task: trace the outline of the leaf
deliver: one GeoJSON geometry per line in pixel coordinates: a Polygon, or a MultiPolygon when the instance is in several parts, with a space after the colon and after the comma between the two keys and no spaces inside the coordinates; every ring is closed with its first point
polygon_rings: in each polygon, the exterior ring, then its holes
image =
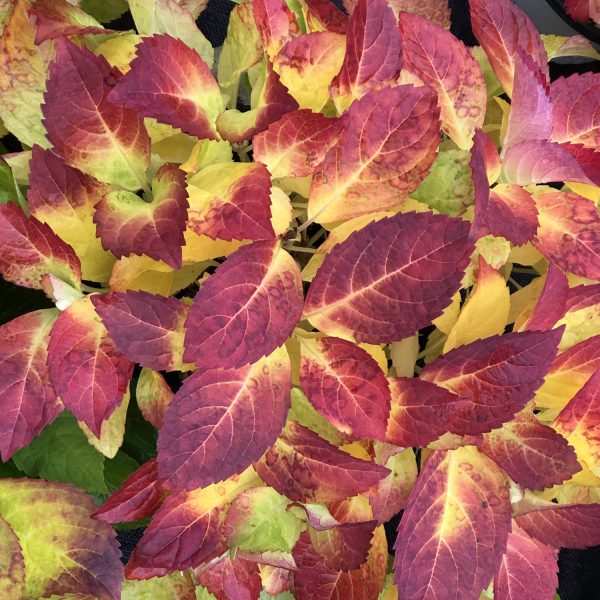
{"type": "Polygon", "coordinates": [[[197,52],[209,68],[213,66],[214,52],[211,44],[198,28],[191,13],[176,0],[128,0],[130,9],[135,22],[136,28],[140,35],[147,36],[154,34],[168,34],[174,38],[180,39],[184,44],[197,52]]]}
{"type": "Polygon", "coordinates": [[[63,407],[51,383],[46,364],[49,332],[59,312],[54,309],[45,309],[27,313],[5,324],[0,327],[0,365],[3,375],[0,385],[0,394],[2,398],[3,417],[0,421],[0,449],[2,460],[6,462],[18,450],[25,447],[61,412],[63,407]]]}
{"type": "Polygon", "coordinates": [[[332,119],[308,110],[298,110],[286,114],[279,120],[271,124],[267,130],[255,136],[253,140],[253,153],[254,159],[265,164],[273,178],[286,177],[303,177],[312,174],[324,158],[327,152],[337,141],[343,121],[339,119],[332,119]]]}
{"type": "Polygon", "coordinates": [[[20,542],[17,536],[9,524],[0,516],[0,592],[8,598],[24,597],[25,593],[25,564],[20,542]]]}
{"type": "Polygon", "coordinates": [[[431,597],[448,595],[467,600],[478,598],[491,579],[504,551],[510,527],[510,507],[508,481],[502,472],[489,460],[472,447],[464,447],[445,453],[434,453],[425,463],[407,505],[399,527],[394,565],[396,583],[400,597],[431,597]]]}
{"type": "Polygon", "coordinates": [[[484,435],[484,441],[479,450],[497,463],[517,484],[532,490],[542,490],[570,479],[574,474],[581,470],[575,452],[566,439],[550,427],[541,424],[532,412],[526,409],[516,415],[514,419],[506,423],[502,427],[484,435]]]}
{"type": "Polygon", "coordinates": [[[6,520],[20,540],[25,561],[26,580],[25,597],[34,598],[73,593],[88,594],[100,600],[119,599],[121,594],[122,568],[116,535],[110,526],[93,520],[89,517],[95,506],[91,498],[84,493],[70,486],[62,484],[21,479],[5,479],[0,481],[0,515],[6,520]]]}
{"type": "Polygon", "coordinates": [[[591,73],[575,74],[567,78],[562,77],[553,82],[551,86],[553,125],[552,139],[557,142],[569,142],[583,145],[592,148],[597,148],[600,144],[600,78],[597,74],[591,73]]]}
{"type": "Polygon", "coordinates": [[[180,40],[168,35],[155,35],[141,39],[142,43],[137,46],[137,56],[131,64],[131,69],[114,87],[108,99],[112,102],[122,104],[146,117],[153,117],[159,121],[179,128],[185,132],[200,138],[217,139],[216,120],[218,116],[224,109],[218,85],[207,65],[194,50],[180,40]],[[150,70],[153,74],[152,79],[146,76],[150,70]]]}
{"type": "Polygon", "coordinates": [[[95,312],[91,299],[87,296],[76,302],[60,314],[51,331],[48,349],[48,362],[50,377],[57,392],[66,406],[79,420],[84,422],[96,436],[100,435],[102,421],[110,417],[120,403],[126,391],[132,372],[133,366],[117,348],[95,312]]]}
{"type": "MultiPolygon", "coordinates": [[[[427,18],[435,24],[445,29],[450,29],[450,8],[447,0],[388,0],[388,3],[396,15],[402,12],[416,14],[427,18]]],[[[354,2],[357,0],[350,0],[354,2]]]]}
{"type": "Polygon", "coordinates": [[[540,294],[534,309],[525,326],[525,330],[543,330],[552,328],[566,314],[566,303],[568,298],[569,290],[567,279],[560,269],[556,267],[553,263],[550,263],[542,290],[540,294]]]}
{"type": "Polygon", "coordinates": [[[327,0],[303,0],[307,8],[305,12],[308,30],[313,31],[330,31],[336,33],[347,34],[349,20],[347,14],[341,10],[339,6],[332,3],[327,0]]]}
{"type": "Polygon", "coordinates": [[[249,552],[291,552],[300,535],[303,525],[302,521],[289,509],[290,501],[273,489],[268,487],[259,487],[248,490],[236,498],[228,511],[225,526],[225,533],[230,547],[243,549],[249,552]]]}
{"type": "Polygon", "coordinates": [[[525,600],[531,597],[531,591],[535,590],[536,597],[540,600],[553,600],[558,586],[557,565],[558,554],[556,550],[539,542],[531,537],[517,525],[513,522],[511,531],[508,536],[506,551],[494,577],[494,600],[525,600]]]}
{"type": "Polygon", "coordinates": [[[414,191],[425,177],[434,160],[439,141],[438,109],[435,96],[429,88],[401,85],[372,92],[352,105],[345,116],[345,123],[338,141],[326,154],[324,160],[314,173],[309,198],[308,215],[310,220],[320,223],[330,223],[390,208],[399,204],[414,191]]]}
{"type": "Polygon", "coordinates": [[[465,401],[455,394],[424,379],[403,377],[389,378],[392,399],[390,419],[387,428],[386,441],[400,447],[424,447],[450,430],[457,414],[465,409],[465,401]]]}
{"type": "Polygon", "coordinates": [[[472,249],[467,239],[468,225],[460,220],[429,213],[407,213],[370,223],[331,250],[314,278],[306,298],[304,315],[314,327],[327,334],[369,343],[389,343],[408,337],[440,315],[458,289],[472,249]]]}
{"type": "Polygon", "coordinates": [[[6,280],[28,288],[42,289],[42,276],[50,273],[77,288],[81,281],[81,265],[73,249],[59,238],[48,226],[34,217],[27,217],[23,211],[13,203],[0,204],[0,228],[3,233],[0,243],[0,272],[6,280]]]}
{"type": "Polygon", "coordinates": [[[198,235],[206,235],[212,239],[235,240],[256,240],[273,239],[275,235],[271,221],[271,176],[264,164],[256,163],[225,163],[210,165],[198,172],[189,179],[188,185],[189,201],[190,205],[188,227],[198,235]]]}
{"type": "Polygon", "coordinates": [[[542,35],[542,40],[547,51],[549,60],[564,57],[578,56],[591,58],[596,60],[600,59],[600,55],[589,40],[581,35],[566,36],[554,35],[542,35]]]}
{"type": "Polygon", "coordinates": [[[94,208],[108,191],[106,186],[87,175],[67,165],[62,159],[52,152],[35,145],[32,149],[32,157],[30,164],[29,188],[27,196],[29,209],[32,215],[42,222],[48,224],[57,235],[73,248],[80,260],[83,279],[95,281],[107,281],[115,260],[113,256],[104,250],[96,236],[96,226],[93,220],[94,208]]]}
{"type": "Polygon", "coordinates": [[[400,14],[399,24],[403,47],[404,69],[415,75],[436,91],[441,111],[442,128],[459,147],[466,150],[470,148],[475,130],[483,126],[487,101],[486,86],[479,65],[467,47],[450,32],[446,31],[423,16],[405,12],[400,14]]]}
{"type": "Polygon", "coordinates": [[[131,292],[96,295],[91,297],[93,305],[117,347],[128,359],[150,369],[160,371],[185,370],[182,359],[184,332],[183,325],[188,313],[188,306],[183,302],[175,298],[167,298],[142,292],[131,292]]]}
{"type": "Polygon", "coordinates": [[[285,348],[279,350],[251,365],[236,369],[206,368],[189,377],[170,403],[158,440],[159,474],[175,489],[189,490],[223,480],[240,472],[260,457],[269,446],[275,442],[284,425],[290,405],[291,375],[289,361],[285,348]]]}
{"type": "Polygon", "coordinates": [[[298,27],[293,13],[288,6],[286,1],[282,0],[255,0],[253,3],[255,23],[261,37],[263,46],[271,62],[274,57],[287,40],[291,38],[297,31],[298,27]]]}
{"type": "Polygon", "coordinates": [[[321,555],[317,553],[311,544],[306,533],[303,534],[299,543],[296,547],[294,554],[298,567],[294,574],[292,591],[296,600],[314,600],[341,598],[348,600],[355,600],[377,598],[384,585],[388,553],[387,544],[383,527],[378,527],[375,531],[373,542],[367,560],[360,568],[346,572],[333,570],[324,564],[321,555]]]}
{"type": "Polygon", "coordinates": [[[346,39],[344,35],[327,31],[322,31],[299,36],[288,41],[275,56],[273,62],[273,67],[280,77],[281,83],[286,87],[301,109],[310,109],[316,113],[322,110],[330,99],[329,87],[332,81],[342,66],[346,47],[346,39]]]}
{"type": "Polygon", "coordinates": [[[548,81],[548,59],[543,43],[535,26],[525,12],[510,0],[498,0],[492,3],[482,0],[469,0],[472,24],[474,33],[484,50],[500,83],[508,95],[512,97],[515,66],[519,49],[531,57],[541,70],[548,81]]]}
{"type": "Polygon", "coordinates": [[[98,234],[102,241],[103,247],[119,258],[125,255],[135,254],[139,255],[144,254],[156,260],[162,260],[175,269],[182,268],[182,248],[189,206],[187,197],[185,173],[173,163],[167,163],[160,167],[152,181],[152,198],[145,201],[133,193],[125,190],[115,190],[104,196],[98,204],[94,216],[98,234]]]}
{"type": "Polygon", "coordinates": [[[17,137],[24,145],[31,146],[37,144],[47,147],[49,146],[41,120],[42,116],[41,106],[46,79],[46,67],[42,50],[34,44],[35,29],[30,20],[30,6],[27,0],[17,0],[0,39],[0,118],[7,129],[17,137]]]}
{"type": "Polygon", "coordinates": [[[157,479],[157,471],[156,458],[145,463],[129,476],[117,491],[111,495],[93,515],[95,519],[109,523],[129,522],[144,518],[154,513],[162,501],[163,493],[157,479]]]}
{"type": "Polygon", "coordinates": [[[53,481],[71,483],[88,492],[103,493],[107,492],[104,476],[104,456],[95,450],[88,442],[73,416],[66,412],[57,416],[53,423],[47,426],[41,434],[37,437],[26,447],[14,455],[14,460],[19,469],[31,477],[39,477],[53,481]]]}
{"type": "Polygon", "coordinates": [[[551,505],[516,516],[515,520],[518,526],[534,539],[554,548],[585,548],[598,545],[600,541],[600,504],[581,504],[563,505],[549,504],[551,505]]]}
{"type": "Polygon", "coordinates": [[[300,379],[302,387],[313,406],[339,430],[356,438],[385,439],[387,422],[390,411],[390,391],[385,375],[377,363],[366,351],[352,343],[342,339],[333,337],[322,337],[314,339],[300,337],[301,350],[300,379]]]}
{"type": "Polygon", "coordinates": [[[199,567],[195,572],[197,583],[203,586],[207,591],[211,592],[217,600],[227,600],[234,598],[253,600],[258,600],[262,589],[262,583],[258,565],[242,558],[232,558],[225,556],[215,563],[199,567]]]}
{"type": "Polygon", "coordinates": [[[83,10],[97,19],[102,22],[110,22],[120,17],[128,8],[127,0],[81,0],[80,5],[83,10]]]}
{"type": "Polygon", "coordinates": [[[556,350],[562,331],[558,329],[544,332],[530,331],[491,337],[453,350],[422,369],[420,378],[446,388],[467,401],[467,406],[455,420],[450,431],[460,435],[474,435],[490,431],[508,421],[532,399],[536,390],[540,387],[549,368],[556,355],[556,350]]]}
{"type": "Polygon", "coordinates": [[[244,246],[232,254],[201,287],[196,295],[185,324],[186,331],[184,359],[188,362],[194,361],[203,368],[237,368],[256,361],[282,345],[292,332],[301,315],[303,296],[300,271],[294,260],[286,251],[281,249],[279,242],[263,241],[244,246]]]}
{"type": "Polygon", "coordinates": [[[339,113],[344,112],[354,100],[360,99],[371,90],[376,89],[383,84],[389,84],[397,79],[402,65],[402,47],[396,19],[386,0],[359,0],[349,22],[346,53],[340,71],[332,82],[330,90],[339,113]]]}
{"type": "Polygon", "coordinates": [[[371,462],[356,458],[328,443],[317,434],[292,421],[274,445],[254,465],[261,479],[287,497],[298,502],[329,502],[339,500],[364,492],[388,475],[388,469],[371,462]]]}
{"type": "Polygon", "coordinates": [[[163,577],[152,578],[144,581],[132,581],[124,580],[123,585],[121,600],[196,600],[195,586],[193,578],[189,571],[181,572],[175,572],[163,577]]]}
{"type": "Polygon", "coordinates": [[[159,509],[135,549],[126,567],[125,574],[128,579],[147,579],[146,570],[153,572],[160,569],[170,572],[197,566],[222,554],[226,548],[222,531],[222,527],[228,505],[241,493],[259,483],[253,469],[248,469],[240,476],[236,476],[220,484],[214,484],[204,488],[170,495],[159,509]]]}
{"type": "Polygon", "coordinates": [[[136,400],[141,412],[145,419],[157,429],[162,427],[167,409],[174,395],[164,378],[160,373],[147,368],[142,368],[136,386],[136,400]]]}
{"type": "Polygon", "coordinates": [[[600,223],[598,211],[593,202],[576,194],[557,191],[533,196],[539,215],[539,227],[533,243],[541,253],[564,270],[592,279],[600,279],[600,223]]]}

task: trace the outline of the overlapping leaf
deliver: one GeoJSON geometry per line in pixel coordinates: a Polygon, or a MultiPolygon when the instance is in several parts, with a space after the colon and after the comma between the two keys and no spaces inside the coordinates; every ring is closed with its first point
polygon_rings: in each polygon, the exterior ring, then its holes
{"type": "Polygon", "coordinates": [[[255,21],[263,42],[263,45],[271,61],[287,40],[289,40],[299,30],[293,13],[284,0],[255,0],[253,3],[255,21]]]}
{"type": "Polygon", "coordinates": [[[138,406],[144,418],[158,429],[162,427],[167,408],[173,397],[173,393],[162,375],[159,373],[150,369],[143,368],[140,373],[136,387],[136,398],[138,406]]]}
{"type": "Polygon", "coordinates": [[[195,570],[196,582],[219,600],[228,600],[235,597],[252,599],[259,598],[262,590],[262,583],[258,565],[242,558],[232,558],[224,556],[215,563],[200,567],[195,570]]]}

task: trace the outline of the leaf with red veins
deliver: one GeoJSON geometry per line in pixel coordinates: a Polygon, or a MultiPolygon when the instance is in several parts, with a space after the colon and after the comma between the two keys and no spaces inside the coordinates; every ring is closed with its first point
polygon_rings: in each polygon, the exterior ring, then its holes
{"type": "Polygon", "coordinates": [[[487,102],[486,85],[479,64],[469,49],[451,33],[434,24],[427,18],[406,12],[400,14],[399,24],[403,47],[404,69],[413,74],[436,91],[441,111],[442,128],[459,147],[464,150],[471,148],[474,132],[483,125],[487,102]]]}
{"type": "Polygon", "coordinates": [[[390,412],[390,389],[385,375],[375,360],[368,352],[351,342],[336,337],[322,337],[315,339],[300,337],[301,358],[300,363],[300,383],[309,400],[317,410],[339,430],[356,438],[385,439],[387,422],[390,412]]]}
{"type": "Polygon", "coordinates": [[[333,81],[330,87],[331,94],[339,112],[346,110],[353,101],[361,98],[370,91],[384,84],[396,81],[402,65],[402,46],[396,18],[386,0],[359,0],[350,20],[348,29],[346,54],[340,71],[333,81]]]}
{"type": "Polygon", "coordinates": [[[309,110],[298,110],[286,114],[281,119],[270,125],[267,130],[257,135],[253,140],[253,153],[254,159],[265,164],[274,178],[287,177],[302,177],[311,175],[323,160],[328,150],[337,143],[344,120],[328,118],[319,113],[314,113],[309,110]]]}
{"type": "Polygon", "coordinates": [[[135,549],[125,569],[125,574],[128,579],[145,579],[188,568],[193,568],[224,553],[227,549],[223,528],[226,511],[230,503],[242,492],[257,485],[258,479],[251,469],[239,476],[233,477],[222,483],[187,492],[177,493],[169,496],[158,510],[135,549]]]}
{"type": "Polygon", "coordinates": [[[537,330],[541,331],[551,329],[566,314],[566,305],[569,292],[568,280],[560,269],[550,262],[543,288],[538,299],[533,312],[526,323],[525,330],[537,330]]]}
{"type": "Polygon", "coordinates": [[[565,0],[565,9],[568,15],[572,17],[576,21],[584,23],[590,20],[592,20],[595,24],[600,25],[600,7],[597,3],[590,0],[565,0]]]}
{"type": "Polygon", "coordinates": [[[384,528],[380,526],[375,529],[372,545],[366,560],[359,568],[348,571],[335,570],[327,566],[323,561],[322,557],[314,548],[307,533],[303,533],[294,550],[294,555],[298,568],[293,573],[293,580],[292,591],[296,600],[342,600],[369,600],[377,598],[384,587],[388,557],[388,549],[384,528]]]}
{"type": "Polygon", "coordinates": [[[557,565],[558,554],[557,550],[532,538],[513,521],[512,530],[508,535],[506,551],[494,576],[494,600],[529,600],[534,592],[536,600],[553,600],[558,586],[557,565]]]}
{"type": "Polygon", "coordinates": [[[125,480],[118,490],[112,494],[92,516],[98,520],[110,523],[130,522],[148,517],[153,514],[163,500],[164,492],[160,488],[157,478],[157,472],[156,457],[141,466],[125,480]]]}
{"type": "Polygon", "coordinates": [[[0,454],[4,463],[18,450],[28,445],[34,437],[62,411],[63,407],[50,380],[47,365],[49,332],[58,315],[58,311],[54,309],[43,309],[22,315],[0,327],[0,370],[2,374],[0,381],[0,396],[2,400],[2,418],[0,422],[0,454]]]}
{"type": "Polygon", "coordinates": [[[480,450],[499,465],[517,484],[532,490],[541,490],[566,481],[581,469],[574,449],[568,444],[567,440],[552,428],[542,424],[530,410],[520,412],[513,420],[505,423],[502,427],[484,435],[480,450]]]}
{"type": "Polygon", "coordinates": [[[130,190],[136,190],[143,186],[150,159],[150,140],[141,117],[134,111],[109,101],[107,97],[116,78],[120,73],[111,67],[102,55],[96,55],[84,47],[79,47],[62,36],[56,42],[56,58],[50,66],[42,110],[48,139],[65,162],[105,183],[116,184],[130,190]]]}
{"type": "Polygon", "coordinates": [[[142,38],[142,42],[136,48],[137,54],[127,74],[118,81],[110,93],[109,101],[123,105],[146,117],[151,117],[199,138],[218,139],[216,128],[216,119],[224,109],[219,87],[208,66],[196,51],[178,39],[165,34],[142,38]]]}
{"type": "Polygon", "coordinates": [[[452,429],[452,424],[458,413],[465,409],[467,402],[448,390],[420,378],[395,377],[389,380],[392,399],[390,417],[387,429],[386,441],[400,447],[424,447],[452,429]]]}
{"type": "Polygon", "coordinates": [[[420,378],[446,388],[467,401],[467,405],[453,422],[450,431],[459,435],[473,435],[488,432],[513,418],[533,397],[535,392],[542,384],[556,354],[558,344],[563,332],[562,328],[545,332],[530,331],[490,337],[458,348],[435,360],[421,371],[420,378]]]}
{"type": "Polygon", "coordinates": [[[311,324],[326,334],[368,343],[391,343],[412,335],[440,315],[458,289],[473,248],[468,239],[469,223],[456,218],[428,213],[406,213],[376,221],[355,232],[329,252],[313,280],[306,299],[304,314],[311,324]]]}
{"type": "Polygon", "coordinates": [[[557,191],[533,196],[539,215],[539,227],[533,242],[536,248],[549,260],[554,262],[564,270],[591,279],[600,279],[600,220],[598,210],[592,201],[576,194],[557,191]]]}
{"type": "Polygon", "coordinates": [[[263,454],[276,440],[284,426],[290,405],[291,373],[289,358],[285,349],[281,349],[251,365],[236,369],[213,368],[196,372],[188,378],[170,403],[158,441],[159,474],[175,489],[189,490],[223,480],[240,472],[263,454]]]}
{"type": "Polygon", "coordinates": [[[515,517],[516,524],[529,535],[542,543],[555,548],[584,548],[600,545],[600,504],[582,504],[560,505],[553,504],[515,517]]]}
{"type": "Polygon", "coordinates": [[[253,3],[255,21],[263,42],[264,47],[271,61],[285,43],[299,32],[299,28],[294,14],[285,1],[286,0],[254,0],[253,3]]]}
{"type": "Polygon", "coordinates": [[[118,292],[91,296],[93,305],[117,347],[128,359],[145,367],[159,371],[184,370],[183,357],[184,324],[189,308],[186,304],[177,298],[160,296],[141,291],[130,291],[123,293],[118,292]]]}
{"type": "Polygon", "coordinates": [[[552,139],[557,142],[569,142],[583,145],[592,148],[598,148],[600,144],[600,74],[591,72],[580,74],[575,74],[567,78],[561,77],[553,82],[550,89],[552,98],[553,122],[552,139]]]}
{"type": "Polygon", "coordinates": [[[465,447],[447,452],[434,452],[423,467],[400,522],[395,548],[395,580],[400,598],[459,598],[463,600],[478,600],[483,590],[489,583],[505,549],[510,526],[511,510],[508,479],[495,464],[472,447],[465,447]]]}
{"type": "Polygon", "coordinates": [[[564,143],[560,144],[546,140],[530,140],[518,144],[512,147],[507,151],[502,165],[504,177],[507,182],[522,185],[570,181],[595,185],[600,185],[600,153],[580,145],[564,143]]]}
{"type": "Polygon", "coordinates": [[[548,59],[547,54],[540,36],[534,24],[524,11],[510,0],[496,0],[492,3],[485,0],[469,0],[472,24],[474,33],[483,48],[500,83],[508,95],[512,97],[516,63],[519,49],[531,57],[540,69],[545,79],[549,81],[548,59]]]}
{"type": "Polygon", "coordinates": [[[201,566],[193,571],[198,585],[202,586],[218,600],[229,600],[233,599],[246,600],[258,600],[263,587],[258,564],[238,557],[232,558],[225,556],[215,562],[201,566]]]}
{"type": "Polygon", "coordinates": [[[191,308],[185,324],[186,330],[184,359],[188,362],[195,362],[200,368],[239,368],[269,354],[285,342],[300,319],[303,301],[303,291],[300,271],[294,259],[281,247],[279,242],[261,241],[243,247],[232,254],[217,269],[213,275],[203,282],[191,308]]]}
{"type": "Polygon", "coordinates": [[[136,386],[135,395],[138,406],[145,420],[149,421],[157,430],[162,427],[167,409],[174,395],[173,392],[161,374],[150,369],[143,368],[140,373],[136,386]]]}
{"type": "Polygon", "coordinates": [[[133,365],[117,348],[95,311],[89,295],[74,303],[61,313],[51,330],[48,348],[48,362],[50,377],[58,394],[67,408],[81,421],[89,427],[96,437],[100,437],[100,431],[103,420],[108,419],[121,402],[126,391],[132,374],[133,365]]]}
{"type": "Polygon", "coordinates": [[[0,565],[0,594],[7,598],[25,598],[25,562],[20,541],[8,522],[0,516],[0,555],[2,558],[0,565]]]}
{"type": "Polygon", "coordinates": [[[6,280],[21,286],[36,289],[43,289],[42,277],[47,274],[51,274],[78,289],[81,281],[81,264],[73,249],[54,233],[50,227],[32,216],[28,217],[16,204],[11,202],[7,204],[0,204],[0,229],[2,233],[0,240],[0,273],[6,280]]]}
{"type": "Polygon", "coordinates": [[[62,36],[81,35],[107,35],[119,33],[117,31],[103,28],[96,20],[77,6],[70,3],[66,0],[37,0],[32,7],[32,13],[35,17],[36,29],[35,43],[39,45],[45,41],[62,36]]]}
{"type": "Polygon", "coordinates": [[[389,474],[389,470],[372,462],[356,458],[332,445],[310,430],[292,420],[277,441],[261,458],[255,465],[257,472],[262,479],[282,494],[295,501],[302,502],[328,502],[345,499],[350,496],[365,492],[389,474]]]}
{"type": "Polygon", "coordinates": [[[118,258],[132,254],[145,255],[156,260],[162,260],[174,269],[180,269],[182,265],[182,247],[185,243],[184,236],[189,206],[187,197],[185,173],[173,163],[165,163],[157,172],[152,182],[152,201],[145,201],[133,193],[123,190],[116,190],[103,197],[97,205],[94,220],[97,226],[97,232],[105,249],[109,250],[118,258]]]}
{"type": "Polygon", "coordinates": [[[257,240],[272,239],[276,237],[271,222],[271,175],[265,166],[259,162],[250,163],[222,163],[210,165],[191,177],[188,182],[189,206],[187,227],[199,235],[205,235],[213,239],[234,240],[257,240]]]}
{"type": "Polygon", "coordinates": [[[304,0],[308,8],[306,17],[307,23],[310,31],[328,31],[341,34],[347,34],[349,23],[348,15],[342,11],[339,7],[328,0],[304,0]]]}
{"type": "Polygon", "coordinates": [[[389,209],[400,204],[425,178],[435,158],[440,140],[439,110],[434,92],[428,87],[415,88],[410,84],[374,91],[352,105],[345,116],[345,122],[339,140],[328,152],[313,176],[309,197],[308,217],[318,223],[331,223],[389,209]]]}
{"type": "MultiPolygon", "coordinates": [[[[450,8],[448,0],[388,0],[389,4],[396,15],[402,12],[417,14],[428,19],[433,23],[445,29],[450,29],[450,8]]],[[[357,0],[351,0],[353,3],[357,0]]]]}
{"type": "Polygon", "coordinates": [[[552,105],[548,83],[543,72],[530,56],[526,55],[523,50],[518,49],[515,59],[515,67],[514,86],[510,111],[502,146],[504,152],[513,145],[529,140],[548,140],[552,132],[552,105]]]}

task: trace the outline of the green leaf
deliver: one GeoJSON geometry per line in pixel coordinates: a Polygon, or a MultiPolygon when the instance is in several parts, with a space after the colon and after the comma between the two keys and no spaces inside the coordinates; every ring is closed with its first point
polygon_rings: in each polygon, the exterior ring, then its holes
{"type": "Polygon", "coordinates": [[[82,0],[80,6],[83,10],[101,22],[106,23],[117,19],[129,9],[128,4],[126,0],[82,0]]]}
{"type": "MultiPolygon", "coordinates": [[[[143,418],[142,414],[138,407],[136,398],[132,397],[128,408],[126,420],[125,435],[121,450],[140,464],[145,463],[156,455],[157,430],[143,418]]],[[[131,390],[135,390],[139,374],[136,374],[132,380],[130,387],[131,390]]]]}
{"type": "Polygon", "coordinates": [[[32,442],[29,446],[21,450],[14,455],[13,459],[17,467],[31,477],[37,477],[60,482],[71,483],[87,492],[108,493],[108,489],[104,480],[104,465],[105,457],[92,447],[79,427],[74,416],[68,412],[64,412],[36,438],[32,442]]]}
{"type": "Polygon", "coordinates": [[[0,461],[0,479],[5,478],[17,478],[22,477],[25,475],[17,468],[12,459],[11,458],[8,462],[4,463],[0,461]]]}
{"type": "Polygon", "coordinates": [[[0,204],[6,204],[11,201],[17,203],[26,212],[28,212],[28,207],[22,190],[15,180],[10,166],[2,159],[0,159],[0,204]]]}
{"type": "Polygon", "coordinates": [[[139,467],[139,463],[122,451],[119,451],[113,459],[106,459],[104,467],[104,478],[109,493],[112,493],[118,489],[128,476],[132,473],[139,467]]]}

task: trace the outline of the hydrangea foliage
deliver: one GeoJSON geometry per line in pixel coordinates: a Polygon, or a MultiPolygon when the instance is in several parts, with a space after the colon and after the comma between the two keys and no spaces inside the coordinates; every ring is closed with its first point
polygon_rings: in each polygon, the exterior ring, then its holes
{"type": "MultiPolygon", "coordinates": [[[[446,0],[346,0],[342,11],[327,0],[239,0],[233,10],[223,48],[217,55],[194,22],[207,3],[202,0],[10,1],[0,2],[0,126],[23,146],[0,157],[0,273],[11,289],[20,285],[47,302],[0,325],[0,596],[14,599],[421,600],[441,599],[554,600],[558,549],[600,545],[600,75],[590,72],[550,81],[548,60],[566,56],[599,57],[581,37],[542,36],[512,0],[469,0],[477,47],[468,48],[449,31],[450,13],[446,0]],[[126,567],[121,566],[114,527],[147,527],[126,567]],[[103,25],[129,9],[136,30],[116,31],[103,25]],[[403,510],[395,542],[389,548],[384,525],[403,510]]],[[[586,2],[565,3],[576,19],[600,19],[586,2]]]]}

